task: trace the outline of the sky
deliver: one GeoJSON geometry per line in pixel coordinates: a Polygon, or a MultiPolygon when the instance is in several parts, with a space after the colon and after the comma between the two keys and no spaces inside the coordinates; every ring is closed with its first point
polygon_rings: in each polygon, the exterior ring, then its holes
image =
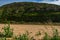
{"type": "Polygon", "coordinates": [[[33,2],[44,3],[55,4],[60,5],[60,0],[0,0],[0,6],[11,3],[16,2],[33,2]]]}

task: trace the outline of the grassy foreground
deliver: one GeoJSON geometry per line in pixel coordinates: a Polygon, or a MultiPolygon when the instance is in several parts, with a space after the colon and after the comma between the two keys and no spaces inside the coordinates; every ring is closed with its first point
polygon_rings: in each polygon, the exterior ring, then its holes
{"type": "MultiPolygon", "coordinates": [[[[20,36],[14,36],[13,32],[14,30],[10,28],[10,24],[6,25],[8,26],[5,25],[3,29],[2,27],[3,32],[0,32],[0,40],[36,40],[33,36],[31,37],[29,36],[29,32],[27,31],[23,34],[18,35],[20,36]]],[[[41,40],[60,40],[60,37],[57,29],[54,29],[53,32],[53,36],[51,38],[46,32],[45,34],[43,38],[44,39],[38,39],[41,40]]],[[[36,37],[37,36],[41,35],[40,31],[39,31],[36,33],[36,37]]]]}

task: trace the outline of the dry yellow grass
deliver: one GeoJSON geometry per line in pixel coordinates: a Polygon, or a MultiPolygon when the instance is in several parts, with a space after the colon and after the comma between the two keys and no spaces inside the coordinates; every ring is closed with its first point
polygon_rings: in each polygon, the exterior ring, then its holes
{"type": "MultiPolygon", "coordinates": [[[[10,27],[13,28],[14,35],[19,35],[25,33],[27,30],[30,34],[30,36],[32,36],[36,38],[36,39],[40,39],[43,38],[45,32],[46,32],[51,36],[52,36],[54,28],[55,29],[57,29],[60,34],[60,26],[55,26],[57,25],[53,26],[55,25],[29,25],[25,24],[27,25],[21,24],[11,24],[10,27]],[[39,31],[41,32],[41,35],[37,37],[35,34],[39,31]]],[[[0,31],[2,31],[2,29],[4,26],[4,24],[0,24],[0,31]]]]}

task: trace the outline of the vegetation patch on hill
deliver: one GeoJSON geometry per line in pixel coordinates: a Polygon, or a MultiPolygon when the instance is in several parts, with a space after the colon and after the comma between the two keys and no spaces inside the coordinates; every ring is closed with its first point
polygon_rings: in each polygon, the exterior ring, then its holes
{"type": "Polygon", "coordinates": [[[0,23],[5,23],[6,21],[10,21],[12,23],[30,23],[28,22],[35,23],[46,23],[51,22],[56,23],[54,22],[59,23],[60,23],[60,6],[56,5],[43,3],[39,3],[27,2],[14,2],[16,3],[7,4],[0,7],[0,23]]]}

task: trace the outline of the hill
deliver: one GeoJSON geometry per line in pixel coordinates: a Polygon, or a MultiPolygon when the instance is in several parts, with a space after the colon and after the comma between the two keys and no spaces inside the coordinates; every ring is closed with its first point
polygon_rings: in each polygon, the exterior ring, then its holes
{"type": "Polygon", "coordinates": [[[36,23],[34,22],[38,23],[36,22],[42,23],[46,23],[51,22],[56,23],[54,22],[59,23],[60,23],[60,6],[51,4],[44,3],[40,3],[28,2],[14,2],[16,3],[7,4],[0,7],[0,23],[5,23],[6,21],[10,21],[12,23],[25,23],[26,21],[26,23],[30,22],[34,23],[32,22],[36,23]]]}

